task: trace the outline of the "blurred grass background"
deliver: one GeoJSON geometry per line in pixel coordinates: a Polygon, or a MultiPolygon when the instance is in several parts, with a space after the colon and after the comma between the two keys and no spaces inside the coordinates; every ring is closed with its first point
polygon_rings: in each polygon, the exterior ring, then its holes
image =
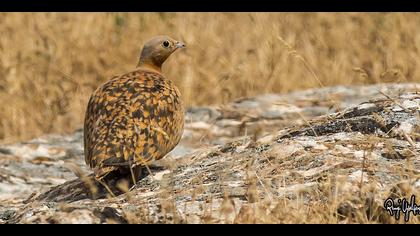
{"type": "Polygon", "coordinates": [[[0,112],[0,143],[29,139],[47,133],[68,133],[82,127],[86,105],[91,92],[98,86],[113,76],[127,72],[135,68],[143,43],[155,35],[165,34],[186,42],[188,48],[177,52],[164,64],[164,74],[178,85],[188,105],[224,104],[236,98],[270,92],[284,92],[340,84],[345,85],[393,82],[420,82],[420,14],[416,13],[0,13],[0,98],[2,102],[0,112]]]}

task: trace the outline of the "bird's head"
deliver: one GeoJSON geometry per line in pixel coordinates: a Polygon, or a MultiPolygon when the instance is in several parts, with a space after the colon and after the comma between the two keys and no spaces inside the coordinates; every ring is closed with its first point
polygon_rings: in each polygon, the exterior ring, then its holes
{"type": "Polygon", "coordinates": [[[184,48],[185,44],[172,38],[168,36],[157,36],[146,42],[143,48],[141,53],[139,62],[138,67],[142,66],[151,68],[160,71],[162,65],[170,55],[174,52],[179,48],[184,48]]]}

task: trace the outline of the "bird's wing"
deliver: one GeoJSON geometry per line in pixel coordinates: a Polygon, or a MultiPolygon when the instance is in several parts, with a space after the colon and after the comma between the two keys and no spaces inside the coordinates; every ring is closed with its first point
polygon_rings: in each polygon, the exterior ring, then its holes
{"type": "Polygon", "coordinates": [[[124,130],[127,122],[127,112],[130,106],[126,98],[125,90],[123,88],[127,80],[125,77],[118,77],[109,81],[95,91],[89,100],[86,112],[84,126],[84,138],[85,162],[93,169],[98,177],[98,172],[103,173],[107,173],[113,170],[117,169],[117,167],[112,165],[105,166],[103,161],[110,159],[108,162],[112,163],[112,158],[120,159],[120,155],[124,150],[122,145],[121,134],[124,130]]]}

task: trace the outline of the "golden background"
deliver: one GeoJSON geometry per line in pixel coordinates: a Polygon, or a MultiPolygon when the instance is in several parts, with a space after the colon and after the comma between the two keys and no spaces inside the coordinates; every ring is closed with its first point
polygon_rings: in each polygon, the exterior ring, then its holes
{"type": "Polygon", "coordinates": [[[414,13],[0,13],[0,98],[2,102],[0,112],[0,142],[11,142],[28,139],[47,133],[68,133],[82,127],[85,109],[90,93],[98,86],[113,76],[127,72],[135,68],[143,43],[155,35],[165,34],[186,42],[187,49],[176,52],[164,65],[164,74],[175,82],[180,89],[187,105],[205,105],[226,103],[236,98],[270,92],[282,92],[334,85],[358,85],[391,82],[420,82],[420,14],[414,13]]]}

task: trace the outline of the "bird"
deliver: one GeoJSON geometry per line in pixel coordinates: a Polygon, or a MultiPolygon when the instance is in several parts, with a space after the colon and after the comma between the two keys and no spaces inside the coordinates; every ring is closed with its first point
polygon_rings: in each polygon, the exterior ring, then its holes
{"type": "Polygon", "coordinates": [[[111,174],[124,174],[131,173],[134,182],[137,177],[133,171],[138,167],[145,167],[154,161],[162,158],[167,154],[179,143],[183,133],[184,125],[184,103],[181,97],[181,93],[172,80],[166,78],[162,73],[162,66],[169,56],[178,49],[186,47],[184,43],[164,35],[152,38],[144,44],[136,68],[132,71],[112,78],[97,88],[91,95],[86,108],[84,123],[84,150],[85,162],[93,171],[96,180],[101,181],[111,174]]]}

